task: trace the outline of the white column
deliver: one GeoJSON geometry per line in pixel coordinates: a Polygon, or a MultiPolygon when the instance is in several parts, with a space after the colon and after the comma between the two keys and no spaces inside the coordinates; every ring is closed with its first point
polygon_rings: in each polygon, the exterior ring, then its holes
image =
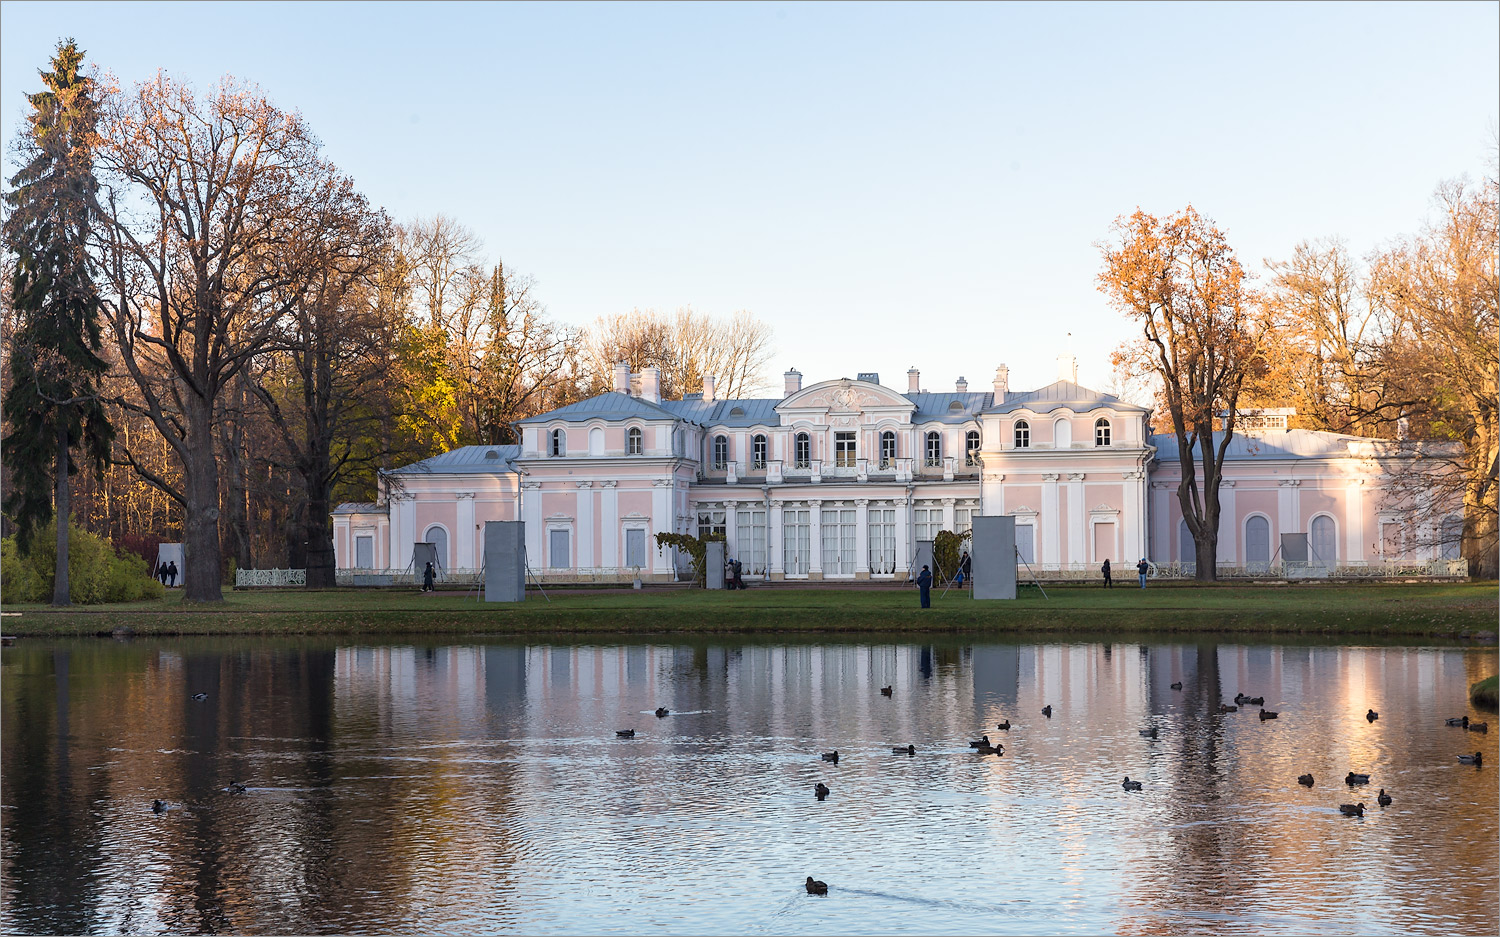
{"type": "MultiPolygon", "coordinates": [[[[676,532],[672,500],[673,488],[673,478],[653,479],[652,500],[652,525],[651,534],[659,532],[676,532]]],[[[652,549],[653,558],[652,565],[653,572],[660,575],[671,575],[673,571],[672,550],[668,548],[659,551],[652,549]]]]}
{"type": "Polygon", "coordinates": [[[770,509],[768,513],[767,547],[768,553],[768,572],[784,574],[785,570],[784,564],[783,501],[774,498],[770,503],[770,509]]]}
{"type": "Polygon", "coordinates": [[[868,578],[870,571],[868,555],[868,499],[861,499],[854,500],[856,508],[856,578],[863,572],[864,578],[868,578]]]}
{"type": "Polygon", "coordinates": [[[953,531],[955,524],[955,511],[954,506],[957,499],[949,497],[941,499],[943,511],[943,518],[942,525],[944,530],[953,531]]]}
{"type": "Polygon", "coordinates": [[[822,570],[822,537],[821,500],[814,499],[809,501],[810,532],[809,559],[809,578],[821,578],[822,570]]]}
{"type": "Polygon", "coordinates": [[[588,569],[595,567],[594,548],[594,536],[595,535],[593,481],[577,481],[576,488],[577,544],[576,548],[577,568],[588,569]]]}
{"type": "Polygon", "coordinates": [[[737,502],[725,500],[724,504],[725,522],[726,529],[725,554],[726,558],[734,558],[738,556],[737,517],[737,502]]]}
{"type": "Polygon", "coordinates": [[[414,496],[406,496],[401,503],[403,542],[399,547],[398,559],[401,567],[405,567],[413,562],[413,549],[420,532],[416,530],[415,501],[414,496]]]}
{"type": "Polygon", "coordinates": [[[1069,473],[1067,487],[1069,530],[1069,563],[1076,564],[1089,565],[1089,529],[1088,506],[1085,501],[1083,482],[1086,473],[1069,473]]]}
{"type": "Polygon", "coordinates": [[[456,508],[457,518],[454,534],[454,544],[456,552],[455,565],[459,568],[475,568],[480,564],[476,562],[475,500],[475,492],[458,492],[456,508]]]}
{"type": "Polygon", "coordinates": [[[1140,544],[1140,532],[1142,528],[1142,517],[1140,511],[1140,471],[1122,473],[1124,495],[1121,506],[1122,518],[1121,541],[1123,553],[1117,561],[1123,566],[1128,559],[1132,566],[1135,559],[1146,554],[1140,544]]]}
{"type": "Polygon", "coordinates": [[[1059,568],[1060,558],[1060,519],[1058,473],[1043,473],[1043,481],[1041,513],[1042,517],[1042,529],[1041,560],[1043,568],[1054,569],[1059,568]]]}
{"type": "Polygon", "coordinates": [[[1220,522],[1218,532],[1217,559],[1223,565],[1237,566],[1237,545],[1239,525],[1236,510],[1236,481],[1221,479],[1219,496],[1220,504],[1220,522]]]}
{"type": "Polygon", "coordinates": [[[521,511],[524,524],[525,543],[527,555],[526,562],[533,570],[539,570],[547,564],[543,550],[544,538],[543,511],[541,485],[540,481],[522,481],[521,486],[521,511]]]}
{"type": "Polygon", "coordinates": [[[391,494],[388,500],[388,540],[387,544],[388,560],[386,564],[387,568],[397,568],[396,561],[399,549],[398,544],[401,539],[401,507],[402,495],[391,494]]]}
{"type": "MultiPolygon", "coordinates": [[[[1278,484],[1278,523],[1277,538],[1280,534],[1298,532],[1298,509],[1299,505],[1298,490],[1300,479],[1281,479],[1278,484]]],[[[1280,539],[1273,538],[1272,552],[1275,553],[1275,545],[1280,539]]]]}
{"type": "Polygon", "coordinates": [[[1363,491],[1366,479],[1356,478],[1348,481],[1346,491],[1346,502],[1344,515],[1346,535],[1346,563],[1350,565],[1363,565],[1366,561],[1363,491]]]}
{"type": "MultiPolygon", "coordinates": [[[[616,568],[622,565],[620,542],[621,533],[619,521],[617,481],[613,480],[601,481],[600,506],[601,553],[600,565],[609,568],[616,568]]],[[[648,550],[650,537],[648,533],[648,550]]]]}
{"type": "Polygon", "coordinates": [[[910,506],[907,498],[901,497],[893,500],[895,524],[895,537],[896,563],[895,572],[898,579],[904,578],[904,574],[908,573],[910,568],[908,552],[908,535],[911,525],[910,506]]]}
{"type": "Polygon", "coordinates": [[[1002,473],[984,473],[982,477],[981,494],[979,508],[981,516],[1004,516],[1006,512],[1003,481],[1006,476],[1002,473]]]}

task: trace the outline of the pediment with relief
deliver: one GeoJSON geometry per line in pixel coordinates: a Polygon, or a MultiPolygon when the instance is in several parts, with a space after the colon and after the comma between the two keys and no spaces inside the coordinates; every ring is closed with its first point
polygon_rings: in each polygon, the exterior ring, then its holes
{"type": "Polygon", "coordinates": [[[776,411],[797,410],[822,410],[830,413],[855,414],[874,409],[901,408],[909,413],[916,408],[910,400],[880,385],[851,379],[838,379],[813,385],[786,398],[775,406],[776,411]]]}

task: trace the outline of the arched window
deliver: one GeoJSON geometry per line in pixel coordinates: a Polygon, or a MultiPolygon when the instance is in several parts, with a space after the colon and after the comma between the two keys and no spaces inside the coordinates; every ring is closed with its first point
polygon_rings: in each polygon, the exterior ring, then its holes
{"type": "Polygon", "coordinates": [[[1311,564],[1317,566],[1324,566],[1331,570],[1337,565],[1337,550],[1335,521],[1327,515],[1321,515],[1313,519],[1310,530],[1311,564]]]}
{"type": "Polygon", "coordinates": [[[896,455],[896,438],[893,431],[885,431],[880,434],[879,463],[880,468],[893,468],[896,455]]]}
{"type": "Polygon", "coordinates": [[[942,466],[942,449],[940,432],[932,431],[925,434],[924,457],[924,465],[931,467],[942,466]]]}
{"type": "Polygon", "coordinates": [[[643,435],[642,430],[638,427],[630,427],[627,436],[627,451],[629,455],[639,455],[643,454],[643,435]]]}
{"type": "Polygon", "coordinates": [[[448,540],[447,533],[441,526],[433,525],[428,528],[424,535],[424,542],[432,543],[435,549],[437,560],[436,566],[441,570],[449,568],[448,547],[448,540]]]}
{"type": "Polygon", "coordinates": [[[1264,571],[1269,567],[1271,554],[1269,521],[1264,517],[1259,515],[1248,518],[1245,524],[1245,568],[1251,571],[1264,571]]]}
{"type": "Polygon", "coordinates": [[[588,441],[588,454],[595,457],[604,455],[605,439],[605,434],[603,429],[599,427],[594,427],[589,430],[588,441]]]}
{"type": "Polygon", "coordinates": [[[767,436],[760,434],[756,434],[752,440],[752,468],[762,470],[766,468],[767,458],[767,436]]]}
{"type": "Polygon", "coordinates": [[[560,429],[553,429],[550,434],[550,455],[558,457],[566,455],[566,434],[564,430],[560,429]]]}
{"type": "Polygon", "coordinates": [[[978,452],[980,448],[980,433],[976,430],[970,430],[966,433],[965,442],[965,464],[972,467],[978,463],[978,452]]]}
{"type": "Polygon", "coordinates": [[[804,432],[796,434],[795,439],[794,455],[795,467],[801,469],[809,469],[811,465],[811,448],[809,434],[804,432]]]}
{"type": "Polygon", "coordinates": [[[1448,515],[1441,523],[1439,529],[1439,559],[1446,560],[1458,560],[1461,556],[1461,543],[1464,526],[1462,518],[1456,515],[1448,515]]]}
{"type": "Polygon", "coordinates": [[[1030,438],[1030,431],[1029,424],[1024,420],[1018,420],[1014,427],[1014,448],[1021,449],[1029,448],[1030,438]]]}
{"type": "Polygon", "coordinates": [[[717,435],[713,439],[712,467],[716,470],[723,470],[727,468],[729,457],[729,445],[727,437],[723,435],[717,435]]]}
{"type": "Polygon", "coordinates": [[[1108,419],[1099,418],[1094,425],[1095,431],[1095,443],[1096,447],[1107,447],[1111,445],[1111,425],[1108,419]]]}

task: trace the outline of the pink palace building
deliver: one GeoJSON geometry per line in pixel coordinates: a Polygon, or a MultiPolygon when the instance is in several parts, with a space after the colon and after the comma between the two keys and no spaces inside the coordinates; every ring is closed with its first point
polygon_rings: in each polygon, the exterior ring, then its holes
{"type": "MultiPolygon", "coordinates": [[[[653,542],[656,532],[722,533],[747,577],[770,580],[908,579],[917,543],[945,530],[963,533],[977,514],[1014,516],[1019,554],[1039,577],[1093,576],[1106,558],[1128,579],[1138,558],[1148,557],[1162,575],[1190,575],[1196,558],[1174,493],[1179,476],[1175,436],[1149,433],[1150,410],[1078,385],[1075,358],[1060,356],[1058,381],[1032,391],[1014,391],[1002,364],[990,389],[972,390],[961,376],[951,392],[928,392],[912,368],[905,393],[884,386],[873,372],[804,386],[800,372],[788,370],[780,398],[718,399],[713,378],[679,401],[661,399],[659,371],[615,366],[612,391],[519,422],[519,446],[468,446],[381,474],[377,503],[343,503],[333,513],[337,564],[342,582],[361,581],[358,574],[398,574],[411,565],[414,543],[432,543],[446,577],[470,575],[482,564],[482,527],[487,520],[524,520],[530,571],[543,581],[668,581],[685,574],[686,558],[653,542]]],[[[1381,440],[1286,428],[1287,411],[1261,411],[1243,419],[1226,459],[1218,558],[1222,574],[1265,574],[1279,571],[1281,534],[1306,533],[1313,565],[1340,576],[1405,571],[1456,572],[1457,541],[1403,528],[1403,516],[1388,510],[1381,440]]]]}

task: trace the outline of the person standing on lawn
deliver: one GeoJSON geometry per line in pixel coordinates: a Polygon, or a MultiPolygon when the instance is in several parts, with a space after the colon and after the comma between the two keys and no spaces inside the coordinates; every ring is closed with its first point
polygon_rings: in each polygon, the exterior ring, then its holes
{"type": "Polygon", "coordinates": [[[928,566],[924,565],[916,580],[919,590],[921,608],[930,608],[930,592],[933,576],[928,566]]]}

